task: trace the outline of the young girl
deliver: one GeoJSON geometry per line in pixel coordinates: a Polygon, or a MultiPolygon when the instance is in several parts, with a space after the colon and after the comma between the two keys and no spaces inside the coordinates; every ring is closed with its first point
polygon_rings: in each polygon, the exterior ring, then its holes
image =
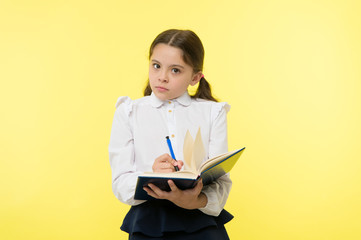
{"type": "Polygon", "coordinates": [[[218,103],[212,95],[210,87],[202,72],[203,67],[204,51],[201,41],[194,32],[187,30],[176,30],[172,29],[163,32],[157,36],[151,45],[149,55],[149,81],[144,93],[144,97],[133,101],[127,97],[120,97],[116,104],[116,110],[113,122],[109,147],[109,155],[112,172],[112,186],[115,196],[122,202],[132,206],[124,219],[121,229],[129,233],[129,239],[200,239],[215,240],[229,239],[224,225],[234,217],[223,209],[229,194],[232,182],[227,174],[205,187],[200,180],[195,188],[188,190],[179,190],[172,181],[167,181],[172,191],[166,192],[161,190],[154,185],[150,184],[143,189],[155,199],[147,201],[134,199],[134,193],[138,175],[146,171],[163,172],[175,171],[175,165],[180,169],[184,167],[181,160],[176,161],[171,158],[165,136],[170,136],[176,158],[183,159],[183,142],[187,129],[194,138],[200,126],[202,137],[207,157],[210,158],[228,151],[226,114],[230,107],[225,103],[218,103]],[[199,83],[197,91],[194,96],[190,96],[187,90],[188,86],[193,86],[199,83]]]}

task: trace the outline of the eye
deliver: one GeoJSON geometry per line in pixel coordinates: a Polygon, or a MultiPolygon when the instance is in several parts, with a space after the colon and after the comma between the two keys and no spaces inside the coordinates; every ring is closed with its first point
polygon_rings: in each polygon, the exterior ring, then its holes
{"type": "Polygon", "coordinates": [[[173,68],[172,71],[172,73],[180,73],[180,70],[176,68],[173,68]]]}
{"type": "Polygon", "coordinates": [[[160,67],[160,65],[156,63],[153,63],[153,68],[155,69],[159,69],[160,67]]]}

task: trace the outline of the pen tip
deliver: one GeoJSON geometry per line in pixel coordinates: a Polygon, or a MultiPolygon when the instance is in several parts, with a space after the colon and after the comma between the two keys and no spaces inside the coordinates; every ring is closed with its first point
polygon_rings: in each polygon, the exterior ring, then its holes
{"type": "Polygon", "coordinates": [[[166,136],[166,139],[169,139],[169,136],[166,136]]]}

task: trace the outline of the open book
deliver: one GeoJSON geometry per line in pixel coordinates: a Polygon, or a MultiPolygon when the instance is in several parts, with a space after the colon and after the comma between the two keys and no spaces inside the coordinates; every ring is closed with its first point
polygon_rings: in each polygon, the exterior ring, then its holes
{"type": "Polygon", "coordinates": [[[200,128],[194,141],[188,130],[185,137],[183,150],[185,169],[180,171],[168,173],[164,173],[146,172],[138,177],[134,198],[138,200],[144,200],[153,199],[142,188],[150,183],[151,183],[157,186],[164,191],[170,191],[170,188],[167,182],[169,179],[173,180],[175,184],[178,188],[183,190],[193,188],[201,177],[204,185],[206,185],[211,183],[231,170],[243,152],[244,148],[222,154],[202,162],[205,157],[205,152],[202,140],[200,128]]]}

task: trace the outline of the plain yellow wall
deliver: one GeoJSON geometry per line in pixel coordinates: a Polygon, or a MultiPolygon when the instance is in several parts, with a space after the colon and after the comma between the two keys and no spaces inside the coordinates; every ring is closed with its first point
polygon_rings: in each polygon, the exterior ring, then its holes
{"type": "Polygon", "coordinates": [[[111,191],[111,177],[107,149],[115,103],[118,96],[127,95],[134,99],[140,97],[148,72],[147,50],[151,42],[158,33],[169,28],[193,29],[200,37],[206,49],[205,76],[212,84],[215,95],[232,106],[229,116],[229,135],[230,149],[246,146],[247,150],[231,174],[234,184],[226,208],[236,216],[227,226],[231,239],[260,240],[361,240],[361,154],[359,149],[361,140],[361,6],[359,1],[336,0],[212,1],[114,1],[36,1],[1,0],[0,5],[0,135],[0,183],[0,239],[126,239],[127,235],[120,231],[119,227],[128,207],[116,200],[111,191]]]}

